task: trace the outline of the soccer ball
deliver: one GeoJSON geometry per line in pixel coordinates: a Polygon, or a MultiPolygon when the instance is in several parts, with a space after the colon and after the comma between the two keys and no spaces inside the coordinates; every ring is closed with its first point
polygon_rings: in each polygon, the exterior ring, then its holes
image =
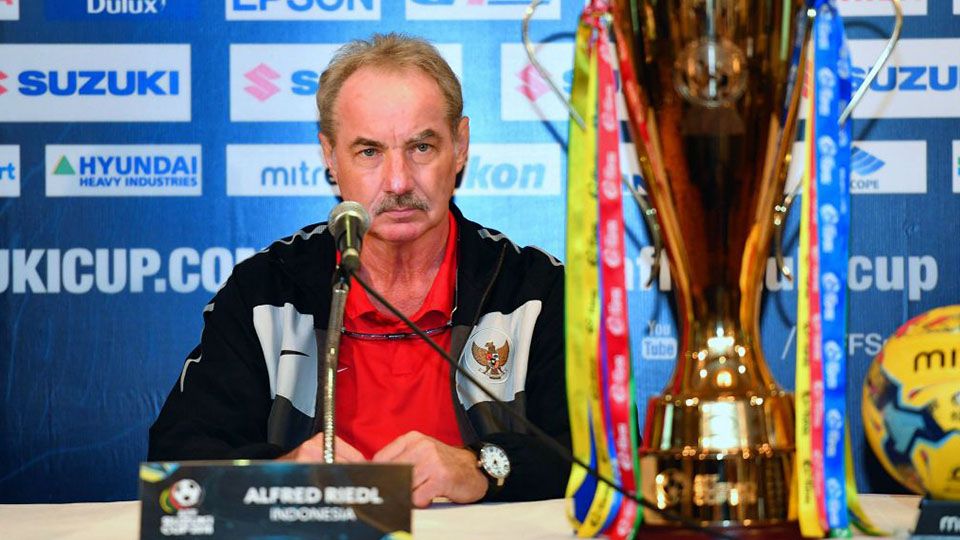
{"type": "Polygon", "coordinates": [[[862,411],[865,431],[868,442],[884,468],[903,485],[919,494],[928,494],[934,498],[960,500],[960,304],[932,310],[913,319],[902,326],[888,340],[869,368],[863,388],[862,411]]]}
{"type": "Polygon", "coordinates": [[[178,509],[189,508],[198,505],[202,497],[202,488],[197,482],[191,479],[182,479],[173,484],[170,489],[171,502],[178,509]]]}

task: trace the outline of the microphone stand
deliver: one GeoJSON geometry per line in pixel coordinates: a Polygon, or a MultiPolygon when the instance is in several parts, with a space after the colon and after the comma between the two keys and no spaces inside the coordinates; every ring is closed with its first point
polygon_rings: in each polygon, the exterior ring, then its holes
{"type": "Polygon", "coordinates": [[[323,462],[329,464],[333,464],[335,455],[335,383],[338,363],[340,339],[343,326],[343,318],[347,296],[350,288],[349,281],[349,271],[338,266],[332,290],[331,304],[324,350],[323,422],[323,462]]]}

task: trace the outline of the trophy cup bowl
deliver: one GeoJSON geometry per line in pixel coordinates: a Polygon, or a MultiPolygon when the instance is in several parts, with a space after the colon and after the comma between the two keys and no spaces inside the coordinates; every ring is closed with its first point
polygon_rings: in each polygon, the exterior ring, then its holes
{"type": "MultiPolygon", "coordinates": [[[[807,17],[805,0],[613,0],[613,23],[633,140],[670,263],[675,294],[679,343],[676,368],[663,394],[649,400],[640,455],[641,494],[662,509],[686,517],[706,527],[740,528],[748,536],[800,536],[795,521],[790,521],[789,506],[795,454],[793,397],[778,386],[765,363],[759,333],[761,286],[774,227],[774,211],[783,194],[790,149],[795,138],[800,93],[790,81],[799,80],[805,51],[795,51],[795,43],[807,43],[797,18],[807,17]]],[[[646,534],[679,526],[650,511],[645,516],[646,534]]]]}

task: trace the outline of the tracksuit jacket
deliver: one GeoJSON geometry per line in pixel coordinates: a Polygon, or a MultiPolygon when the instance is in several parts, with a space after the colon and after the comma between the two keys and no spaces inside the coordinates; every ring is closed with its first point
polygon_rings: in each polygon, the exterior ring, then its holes
{"type": "MultiPolygon", "coordinates": [[[[150,433],[148,460],[156,461],[211,459],[270,459],[285,454],[322,429],[322,359],[317,352],[325,341],[336,260],[335,242],[323,223],[309,226],[237,265],[227,282],[204,309],[204,327],[199,345],[190,353],[150,433]]],[[[564,268],[555,258],[533,247],[519,248],[502,234],[467,220],[451,202],[458,229],[457,304],[454,312],[450,354],[490,391],[569,450],[570,438],[565,389],[563,324],[564,268]],[[502,367],[482,366],[477,351],[491,345],[508,356],[502,367]]],[[[561,457],[452,369],[450,386],[461,436],[467,446],[486,441],[504,448],[511,462],[511,472],[502,489],[488,491],[487,500],[517,501],[562,497],[570,467],[561,457]]]]}

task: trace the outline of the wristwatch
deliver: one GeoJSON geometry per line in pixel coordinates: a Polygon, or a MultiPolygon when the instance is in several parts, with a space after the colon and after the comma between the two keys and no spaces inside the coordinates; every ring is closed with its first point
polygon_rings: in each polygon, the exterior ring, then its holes
{"type": "Polygon", "coordinates": [[[487,443],[482,443],[479,445],[477,466],[489,480],[492,487],[498,488],[502,487],[511,470],[509,458],[506,453],[501,447],[487,443]]]}

